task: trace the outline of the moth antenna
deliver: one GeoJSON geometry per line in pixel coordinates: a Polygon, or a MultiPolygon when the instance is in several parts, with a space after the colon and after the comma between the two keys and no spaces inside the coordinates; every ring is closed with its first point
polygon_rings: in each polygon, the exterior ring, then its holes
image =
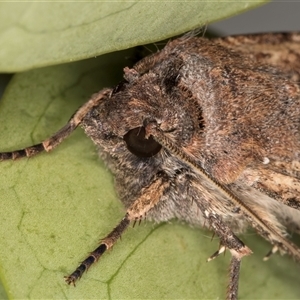
{"type": "MultiPolygon", "coordinates": [[[[151,121],[145,124],[146,136],[152,135],[153,139],[155,140],[167,150],[192,168],[199,175],[209,182],[223,195],[231,201],[233,205],[240,208],[249,221],[251,221],[252,226],[264,237],[279,248],[288,253],[298,261],[300,261],[300,251],[298,247],[284,237],[282,233],[274,226],[262,218],[245,203],[234,194],[227,186],[223,185],[214,178],[208,173],[207,173],[203,167],[196,162],[194,158],[181,149],[166,136],[161,130],[155,121],[151,121]]],[[[231,251],[231,247],[227,248],[231,251]]]]}
{"type": "Polygon", "coordinates": [[[24,157],[31,157],[36,155],[44,151],[48,152],[52,150],[64,141],[78,126],[82,121],[88,112],[93,108],[99,105],[100,102],[102,101],[104,97],[109,97],[112,89],[105,89],[95,94],[73,114],[66,125],[49,138],[38,144],[31,146],[22,149],[9,152],[4,152],[0,153],[0,161],[12,159],[13,160],[24,157]]]}

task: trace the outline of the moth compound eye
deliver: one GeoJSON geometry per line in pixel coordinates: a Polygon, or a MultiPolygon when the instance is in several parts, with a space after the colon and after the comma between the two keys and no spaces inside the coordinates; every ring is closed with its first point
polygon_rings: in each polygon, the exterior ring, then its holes
{"type": "Polygon", "coordinates": [[[145,137],[145,128],[143,127],[138,127],[128,131],[123,137],[126,143],[128,150],[135,155],[139,157],[150,157],[155,155],[161,150],[162,146],[154,140],[152,136],[150,136],[147,140],[145,137]]]}

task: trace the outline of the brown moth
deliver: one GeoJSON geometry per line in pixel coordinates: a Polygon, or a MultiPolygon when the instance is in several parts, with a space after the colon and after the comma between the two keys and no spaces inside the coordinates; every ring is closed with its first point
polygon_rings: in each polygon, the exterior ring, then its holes
{"type": "Polygon", "coordinates": [[[212,40],[197,37],[185,36],[171,41],[160,51],[139,61],[133,68],[124,68],[124,80],[114,88],[104,89],[94,95],[76,111],[67,124],[51,137],[41,143],[21,150],[0,153],[0,160],[14,159],[33,156],[43,151],[52,151],[80,125],[97,146],[100,155],[115,176],[117,192],[127,211],[123,218],[116,226],[72,273],[65,277],[66,283],[74,285],[84,272],[112,247],[129,225],[146,218],[160,223],[176,218],[195,226],[208,226],[219,237],[221,246],[209,259],[214,259],[226,249],[232,254],[227,299],[237,299],[240,262],[243,257],[252,253],[251,249],[240,240],[237,235],[251,227],[272,244],[271,254],[277,251],[291,255],[296,261],[300,260],[300,249],[290,241],[288,233],[293,232],[299,233],[300,217],[300,171],[299,150],[300,92],[299,87],[300,65],[300,33],[289,34],[265,34],[220,38],[212,40]]]}

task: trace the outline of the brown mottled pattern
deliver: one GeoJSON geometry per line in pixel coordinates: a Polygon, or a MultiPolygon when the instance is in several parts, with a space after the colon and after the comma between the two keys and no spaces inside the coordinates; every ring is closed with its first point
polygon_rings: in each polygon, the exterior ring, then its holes
{"type": "Polygon", "coordinates": [[[159,52],[143,59],[131,69],[124,68],[124,81],[113,89],[105,89],[94,95],[76,112],[65,126],[54,135],[38,145],[8,153],[0,153],[0,160],[30,157],[44,150],[49,151],[60,144],[80,124],[98,148],[99,153],[115,176],[117,192],[127,211],[124,217],[97,247],[65,281],[69,284],[74,284],[90,266],[96,262],[106,250],[110,249],[130,223],[147,218],[161,223],[176,218],[195,226],[208,226],[220,237],[221,248],[209,258],[214,259],[227,248],[232,255],[227,299],[237,299],[239,271],[241,258],[253,252],[236,236],[250,226],[273,245],[272,253],[279,250],[300,261],[300,249],[287,238],[287,232],[292,231],[299,233],[300,215],[300,173],[299,152],[300,146],[299,131],[300,109],[300,34],[296,33],[266,34],[228,37],[211,40],[188,36],[172,40],[159,52]]]}

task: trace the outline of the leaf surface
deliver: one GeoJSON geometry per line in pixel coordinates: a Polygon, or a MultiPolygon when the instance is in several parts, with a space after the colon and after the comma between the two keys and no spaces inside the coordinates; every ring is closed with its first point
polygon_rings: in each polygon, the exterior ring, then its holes
{"type": "Polygon", "coordinates": [[[162,1],[105,1],[87,2],[83,1],[61,2],[0,2],[0,72],[13,72],[26,70],[38,67],[75,61],[96,56],[113,51],[124,49],[165,39],[205,25],[209,23],[241,12],[261,4],[267,1],[204,1],[162,1]]]}
{"type": "MultiPolygon", "coordinates": [[[[138,299],[222,299],[225,295],[229,254],[206,264],[206,260],[218,247],[218,240],[211,241],[211,233],[176,222],[157,225],[145,222],[128,230],[110,253],[104,255],[99,262],[84,275],[75,288],[64,283],[63,276],[72,272],[77,265],[122,218],[124,210],[114,191],[112,178],[99,158],[92,142],[78,129],[74,134],[53,152],[42,154],[34,158],[1,163],[0,182],[0,222],[0,275],[5,291],[11,299],[138,299]]],[[[0,132],[1,150],[7,151],[37,143],[49,136],[63,125],[78,106],[86,101],[92,93],[106,86],[113,86],[121,78],[123,66],[128,63],[124,58],[130,56],[131,52],[120,52],[85,61],[31,71],[16,75],[8,87],[0,105],[0,122],[3,128],[0,132]]],[[[298,277],[299,265],[295,265],[289,257],[273,256],[266,264],[261,260],[271,246],[252,234],[241,237],[253,251],[253,255],[243,259],[240,294],[240,299],[266,298],[279,299],[284,298],[299,299],[298,277]]]]}

